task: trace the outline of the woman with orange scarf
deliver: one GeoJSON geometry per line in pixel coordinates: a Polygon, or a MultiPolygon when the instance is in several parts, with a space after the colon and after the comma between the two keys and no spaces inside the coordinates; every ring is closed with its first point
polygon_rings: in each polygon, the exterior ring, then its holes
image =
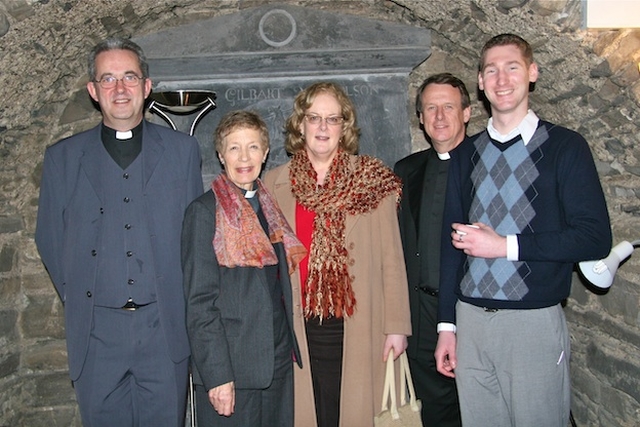
{"type": "Polygon", "coordinates": [[[216,131],[215,146],[225,171],[212,181],[212,189],[191,203],[186,212],[182,234],[182,259],[187,311],[187,329],[191,347],[192,369],[195,386],[196,417],[200,426],[268,427],[293,425],[293,357],[300,362],[297,340],[291,326],[293,301],[289,277],[306,251],[294,234],[271,197],[258,178],[269,149],[269,135],[264,121],[255,113],[234,110],[223,117],[216,131]]]}
{"type": "Polygon", "coordinates": [[[265,182],[299,238],[309,251],[309,256],[301,262],[299,273],[292,275],[294,302],[294,328],[300,342],[303,369],[295,371],[295,425],[299,427],[371,427],[375,413],[380,411],[386,360],[392,347],[397,358],[407,347],[406,336],[411,333],[407,283],[396,211],[401,191],[401,182],[380,160],[367,156],[357,156],[358,136],[354,106],[342,89],[334,83],[322,82],[309,86],[295,97],[293,113],[287,120],[285,148],[293,157],[285,164],[266,173],[265,182]]]}

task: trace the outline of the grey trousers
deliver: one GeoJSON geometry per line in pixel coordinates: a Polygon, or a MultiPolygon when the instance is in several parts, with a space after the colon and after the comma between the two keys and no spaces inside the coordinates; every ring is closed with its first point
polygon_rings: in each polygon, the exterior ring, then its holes
{"type": "Polygon", "coordinates": [[[95,307],[89,347],[83,371],[74,385],[84,427],[142,427],[153,426],[180,427],[184,425],[188,379],[188,357],[176,364],[170,358],[160,322],[157,302],[134,311],[127,311],[115,308],[95,307]]]}
{"type": "Polygon", "coordinates": [[[566,427],[569,419],[570,405],[570,384],[569,371],[570,339],[563,310],[560,304],[548,308],[527,310],[500,310],[493,312],[459,301],[456,310],[458,332],[456,349],[458,364],[455,370],[463,425],[467,427],[541,427],[566,427]]]}

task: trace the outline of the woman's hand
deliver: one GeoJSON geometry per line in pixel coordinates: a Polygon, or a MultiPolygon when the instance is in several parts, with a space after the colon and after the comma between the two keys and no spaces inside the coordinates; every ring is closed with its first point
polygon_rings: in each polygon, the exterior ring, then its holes
{"type": "Polygon", "coordinates": [[[235,399],[235,391],[234,382],[232,381],[213,388],[208,391],[209,401],[218,414],[228,417],[234,413],[235,399]]]}
{"type": "Polygon", "coordinates": [[[398,358],[406,349],[408,345],[407,337],[405,335],[397,334],[388,334],[386,337],[383,349],[383,361],[386,362],[390,351],[393,347],[394,355],[394,360],[398,358]]]}

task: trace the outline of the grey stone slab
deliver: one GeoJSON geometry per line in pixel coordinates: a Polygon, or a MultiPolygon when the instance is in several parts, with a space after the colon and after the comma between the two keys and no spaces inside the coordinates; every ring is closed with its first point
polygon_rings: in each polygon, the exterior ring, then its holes
{"type": "Polygon", "coordinates": [[[20,355],[18,351],[6,354],[0,356],[0,378],[3,378],[17,374],[20,364],[20,355]]]}
{"type": "Polygon", "coordinates": [[[14,265],[14,257],[16,253],[16,248],[12,245],[4,245],[0,251],[0,272],[6,273],[11,271],[14,265]]]}
{"type": "Polygon", "coordinates": [[[65,337],[64,330],[64,316],[56,296],[50,295],[32,295],[28,297],[28,304],[23,311],[19,320],[23,338],[31,339],[48,338],[57,338],[62,339],[65,337]]]}
{"type": "MultiPolygon", "coordinates": [[[[288,157],[284,149],[284,124],[287,117],[292,113],[293,99],[299,91],[316,80],[301,79],[289,81],[219,83],[212,87],[203,87],[208,90],[214,90],[218,93],[216,109],[206,114],[196,126],[195,134],[200,144],[203,160],[202,170],[205,187],[209,185],[212,178],[220,172],[221,168],[213,146],[213,135],[222,115],[237,108],[258,111],[268,125],[271,142],[271,148],[266,166],[267,170],[287,161],[288,157]]],[[[366,78],[342,78],[330,79],[340,84],[350,96],[356,107],[357,121],[361,131],[360,144],[360,153],[378,157],[390,166],[396,161],[409,153],[411,148],[407,111],[407,98],[404,78],[397,76],[366,76],[366,78]]],[[[196,114],[186,116],[170,115],[179,130],[188,131],[196,114]]],[[[163,119],[155,118],[156,122],[163,123],[163,119]]]]}
{"type": "Polygon", "coordinates": [[[18,216],[0,216],[0,234],[8,233],[12,233],[20,231],[24,228],[22,217],[18,216]]]}
{"type": "Polygon", "coordinates": [[[307,74],[333,70],[335,66],[361,70],[404,69],[407,73],[430,55],[430,32],[426,29],[296,6],[275,4],[253,8],[173,28],[135,39],[143,48],[150,62],[152,77],[162,81],[198,75],[206,70],[206,75],[227,74],[234,78],[242,78],[257,72],[265,76],[271,76],[274,69],[286,74],[303,72],[307,74]]]}
{"type": "Polygon", "coordinates": [[[35,375],[28,380],[30,384],[26,387],[33,393],[34,400],[33,407],[39,407],[43,408],[67,405],[73,404],[76,401],[72,383],[67,372],[54,372],[39,375],[35,375]]]}
{"type": "Polygon", "coordinates": [[[39,345],[30,347],[23,350],[21,357],[21,361],[22,367],[35,372],[60,371],[65,371],[68,367],[68,362],[66,344],[66,340],[58,340],[39,343],[39,345]]]}
{"type": "Polygon", "coordinates": [[[5,343],[7,342],[14,341],[16,337],[16,323],[18,316],[18,311],[15,309],[9,309],[7,310],[0,310],[0,340],[5,343]]]}
{"type": "MultiPolygon", "coordinates": [[[[390,166],[411,152],[410,118],[412,103],[408,98],[408,76],[410,71],[430,56],[430,33],[427,29],[288,5],[267,5],[178,27],[135,39],[143,48],[148,59],[154,92],[168,92],[178,90],[215,91],[217,108],[206,113],[196,125],[194,132],[200,143],[203,156],[203,181],[206,188],[221,169],[213,147],[213,133],[222,116],[231,110],[248,109],[260,113],[270,128],[271,148],[266,170],[287,161],[284,145],[284,124],[292,109],[293,99],[299,91],[316,81],[333,81],[341,84],[356,106],[357,122],[361,130],[360,153],[378,157],[390,166]]],[[[167,115],[180,131],[189,132],[198,112],[169,114],[167,115]]],[[[152,118],[156,123],[167,124],[159,115],[152,118]]]]}

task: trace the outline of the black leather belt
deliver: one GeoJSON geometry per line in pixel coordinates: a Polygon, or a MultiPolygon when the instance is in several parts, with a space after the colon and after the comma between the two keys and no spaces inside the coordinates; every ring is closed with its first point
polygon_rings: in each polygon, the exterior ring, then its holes
{"type": "Polygon", "coordinates": [[[125,305],[121,307],[121,309],[129,311],[134,311],[145,306],[149,305],[150,303],[143,304],[139,304],[135,303],[132,299],[129,299],[125,305]]]}
{"type": "Polygon", "coordinates": [[[439,292],[437,289],[432,289],[428,287],[423,287],[421,286],[417,288],[427,294],[434,297],[437,297],[439,292]]]}

